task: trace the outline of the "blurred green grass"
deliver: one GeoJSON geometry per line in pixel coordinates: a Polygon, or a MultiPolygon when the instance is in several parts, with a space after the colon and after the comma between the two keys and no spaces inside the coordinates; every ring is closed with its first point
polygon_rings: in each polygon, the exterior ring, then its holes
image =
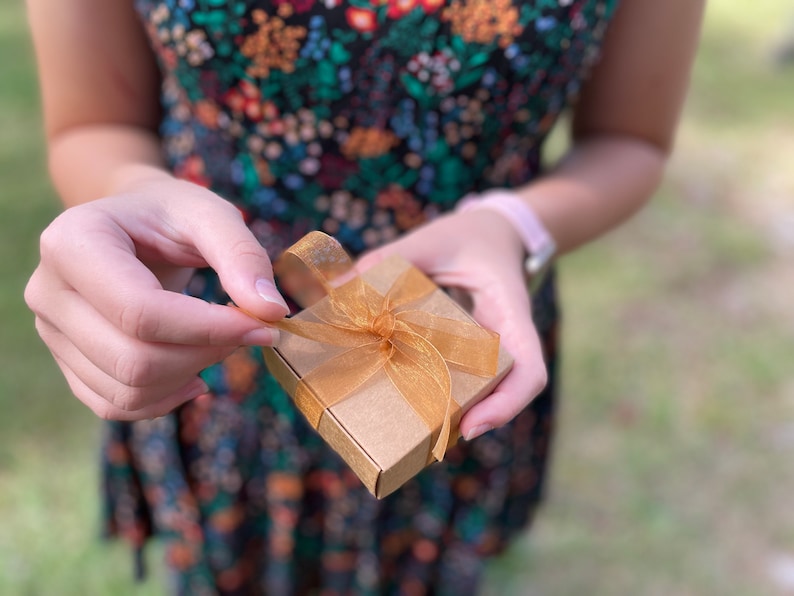
{"type": "MultiPolygon", "coordinates": [[[[787,33],[794,36],[794,7],[784,0],[720,0],[709,5],[705,33],[675,157],[658,198],[627,226],[563,261],[561,268],[564,299],[563,398],[549,496],[533,531],[490,567],[488,593],[503,595],[719,595],[794,594],[785,572],[794,570],[794,378],[792,362],[794,351],[794,172],[794,66],[778,66],[772,58],[787,33]]],[[[141,587],[130,584],[131,562],[127,549],[98,540],[97,462],[98,423],[72,398],[32,327],[32,318],[21,301],[25,280],[35,266],[38,234],[59,208],[47,181],[32,56],[21,1],[0,0],[0,407],[0,594],[159,594],[164,592],[162,571],[141,587]]]]}

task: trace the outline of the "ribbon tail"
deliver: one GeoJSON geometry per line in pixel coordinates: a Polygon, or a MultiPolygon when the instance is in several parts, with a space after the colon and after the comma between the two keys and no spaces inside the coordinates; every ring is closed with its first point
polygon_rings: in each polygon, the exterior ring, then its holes
{"type": "Polygon", "coordinates": [[[313,428],[318,429],[323,413],[344,399],[383,367],[387,356],[379,347],[379,341],[350,349],[330,359],[311,371],[298,382],[295,398],[296,405],[302,411],[313,428]]]}
{"type": "Polygon", "coordinates": [[[386,372],[394,385],[414,411],[424,422],[431,431],[431,449],[427,462],[442,461],[448,444],[455,419],[459,416],[460,408],[451,396],[451,380],[449,371],[443,358],[433,345],[420,336],[409,331],[398,331],[392,341],[394,352],[386,367],[386,372]]]}
{"type": "Polygon", "coordinates": [[[431,450],[431,457],[428,459],[432,462],[434,460],[438,462],[443,461],[447,449],[450,445],[452,437],[451,436],[451,425],[452,411],[451,413],[452,400],[450,399],[447,404],[447,408],[444,416],[444,420],[437,439],[431,450]]]}

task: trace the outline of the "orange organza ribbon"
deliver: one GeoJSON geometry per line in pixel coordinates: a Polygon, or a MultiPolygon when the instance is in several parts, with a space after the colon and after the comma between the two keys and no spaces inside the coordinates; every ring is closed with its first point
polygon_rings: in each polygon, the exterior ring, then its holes
{"type": "Polygon", "coordinates": [[[326,290],[328,297],[311,306],[311,312],[320,322],[286,319],[274,324],[278,328],[302,337],[347,349],[316,367],[300,380],[294,399],[311,424],[317,428],[324,411],[339,402],[381,370],[431,431],[431,457],[441,462],[449,444],[458,437],[452,433],[452,418],[459,408],[451,396],[450,366],[476,376],[493,377],[497,373],[499,342],[498,334],[471,323],[440,317],[428,312],[411,308],[416,302],[432,293],[437,287],[413,266],[399,276],[384,296],[358,276],[336,288],[330,280],[354,266],[344,249],[332,238],[320,232],[311,232],[285,252],[277,266],[283,271],[291,257],[297,258],[326,290]]]}

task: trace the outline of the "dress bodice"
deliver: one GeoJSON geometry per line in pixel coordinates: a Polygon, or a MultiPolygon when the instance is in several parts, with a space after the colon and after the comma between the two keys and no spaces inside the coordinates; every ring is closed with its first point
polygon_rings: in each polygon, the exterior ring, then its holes
{"type": "Polygon", "coordinates": [[[273,255],[309,229],[323,229],[355,252],[383,243],[455,204],[465,194],[496,186],[512,187],[526,182],[539,172],[541,144],[562,110],[574,99],[596,56],[616,0],[135,0],[158,59],[163,74],[162,99],[164,114],[161,130],[166,158],[177,175],[210,187],[240,206],[256,236],[273,255]]]}

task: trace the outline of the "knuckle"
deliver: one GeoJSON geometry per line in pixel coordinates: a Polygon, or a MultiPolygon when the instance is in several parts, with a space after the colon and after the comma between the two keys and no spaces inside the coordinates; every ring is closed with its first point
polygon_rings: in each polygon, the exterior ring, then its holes
{"type": "Polygon", "coordinates": [[[53,328],[48,324],[40,317],[36,316],[34,320],[34,327],[39,336],[45,344],[49,346],[55,335],[53,328]]]}
{"type": "Polygon", "coordinates": [[[251,258],[262,259],[266,254],[263,247],[253,238],[249,239],[243,238],[241,239],[237,239],[230,247],[230,253],[236,258],[251,258]]]}
{"type": "Polygon", "coordinates": [[[135,387],[124,387],[108,400],[112,405],[120,411],[119,416],[125,419],[131,419],[131,414],[145,407],[148,403],[146,391],[141,388],[135,387]]]}
{"type": "Polygon", "coordinates": [[[113,360],[112,369],[112,376],[119,382],[126,387],[131,388],[141,388],[151,383],[155,375],[156,367],[153,360],[137,350],[125,350],[117,354],[113,360]]]}
{"type": "Polygon", "coordinates": [[[58,255],[63,248],[63,243],[69,236],[63,232],[63,214],[52,222],[40,235],[39,244],[40,256],[43,261],[49,261],[58,255]]]}
{"type": "Polygon", "coordinates": [[[41,289],[40,276],[38,268],[33,274],[26,285],[24,291],[24,299],[26,304],[31,311],[38,314],[42,308],[42,297],[43,293],[41,289]]]}
{"type": "Polygon", "coordinates": [[[195,211],[198,221],[214,221],[219,218],[226,220],[243,222],[243,216],[241,211],[232,203],[216,195],[208,195],[203,193],[199,199],[195,204],[195,211]]]}
{"type": "Polygon", "coordinates": [[[90,408],[96,416],[102,420],[107,421],[115,421],[125,419],[115,410],[109,406],[94,406],[90,408]]]}
{"type": "Polygon", "coordinates": [[[157,317],[151,315],[147,306],[144,302],[137,300],[127,300],[121,306],[118,313],[118,326],[121,331],[128,336],[144,341],[151,341],[157,338],[160,326],[157,317]]]}
{"type": "Polygon", "coordinates": [[[532,396],[533,398],[540,394],[546,387],[548,383],[548,373],[545,367],[541,367],[535,377],[534,382],[532,386],[532,396]]]}
{"type": "Polygon", "coordinates": [[[93,219],[86,215],[87,210],[85,206],[77,206],[65,210],[52,221],[42,232],[39,239],[39,249],[42,262],[57,262],[65,259],[64,254],[79,248],[82,244],[81,240],[84,236],[80,233],[93,219]]]}

